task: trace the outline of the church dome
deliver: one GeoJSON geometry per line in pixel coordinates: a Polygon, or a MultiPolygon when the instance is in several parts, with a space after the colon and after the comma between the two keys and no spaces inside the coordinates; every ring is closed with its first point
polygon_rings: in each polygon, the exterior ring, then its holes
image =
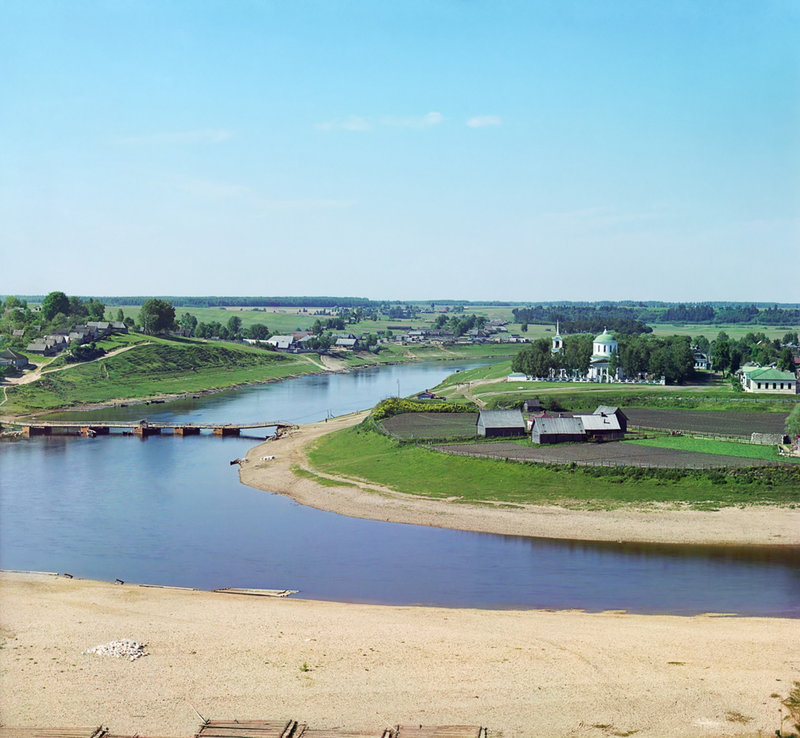
{"type": "Polygon", "coordinates": [[[617,343],[617,342],[613,335],[608,333],[607,329],[604,329],[603,333],[598,335],[594,339],[594,343],[607,344],[613,344],[617,343]]]}

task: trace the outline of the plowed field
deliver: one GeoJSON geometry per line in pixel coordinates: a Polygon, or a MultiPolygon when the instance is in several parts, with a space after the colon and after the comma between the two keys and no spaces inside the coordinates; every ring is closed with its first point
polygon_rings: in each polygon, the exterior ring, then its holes
{"type": "Polygon", "coordinates": [[[669,468],[702,469],[726,467],[745,467],[775,465],[772,461],[641,446],[624,442],[562,444],[536,447],[526,446],[511,442],[461,444],[435,447],[440,451],[454,454],[535,462],[565,464],[572,463],[595,466],[635,466],[649,468],[669,468]]]}
{"type": "Polygon", "coordinates": [[[786,416],[778,413],[752,412],[726,412],[656,409],[622,408],[629,421],[629,425],[639,426],[649,428],[690,432],[694,431],[704,433],[732,436],[750,437],[752,432],[767,433],[783,433],[786,416]]]}
{"type": "Polygon", "coordinates": [[[396,437],[404,439],[447,439],[470,438],[476,436],[477,413],[444,413],[421,412],[399,414],[382,421],[383,428],[396,437]]]}

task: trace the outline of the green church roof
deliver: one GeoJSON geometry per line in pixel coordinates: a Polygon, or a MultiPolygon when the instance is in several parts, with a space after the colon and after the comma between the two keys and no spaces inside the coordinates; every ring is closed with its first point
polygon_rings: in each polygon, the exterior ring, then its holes
{"type": "Polygon", "coordinates": [[[594,343],[608,344],[615,343],[616,339],[614,338],[613,334],[609,334],[607,330],[604,330],[602,334],[600,334],[594,338],[594,343]]]}

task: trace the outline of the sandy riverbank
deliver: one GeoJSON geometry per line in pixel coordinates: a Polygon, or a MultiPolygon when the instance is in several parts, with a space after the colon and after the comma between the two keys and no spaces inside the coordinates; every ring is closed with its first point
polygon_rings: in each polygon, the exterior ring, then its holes
{"type": "Polygon", "coordinates": [[[365,483],[355,486],[327,486],[293,473],[292,467],[308,468],[306,447],[323,434],[359,423],[367,414],[363,412],[302,426],[273,441],[269,441],[250,450],[240,472],[241,482],[263,490],[285,494],[303,504],[346,515],[371,519],[513,535],[580,540],[706,544],[775,545],[800,545],[800,510],[765,506],[742,508],[724,508],[718,511],[679,510],[666,506],[654,506],[646,510],[626,508],[604,511],[587,511],[532,505],[494,507],[489,505],[478,506],[395,493],[390,489],[365,483]],[[261,460],[266,456],[276,456],[274,460],[261,460]]]}
{"type": "Polygon", "coordinates": [[[30,574],[1,573],[0,580],[2,644],[0,660],[0,724],[48,727],[104,724],[123,734],[191,736],[199,723],[198,713],[216,719],[296,718],[316,727],[379,729],[388,724],[481,724],[498,736],[598,736],[625,735],[672,737],[771,735],[778,726],[778,706],[800,674],[798,621],[776,619],[651,616],[570,612],[452,610],[436,608],[389,607],[274,599],[103,583],[30,574]],[[149,656],[133,662],[81,653],[99,644],[125,637],[148,643],[149,656]]]}

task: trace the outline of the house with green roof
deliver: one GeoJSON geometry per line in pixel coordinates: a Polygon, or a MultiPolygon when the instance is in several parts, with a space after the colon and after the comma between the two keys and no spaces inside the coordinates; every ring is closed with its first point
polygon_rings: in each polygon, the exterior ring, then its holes
{"type": "Polygon", "coordinates": [[[759,367],[745,366],[741,371],[741,381],[744,390],[750,392],[765,392],[781,394],[797,394],[798,379],[792,371],[783,371],[773,367],[759,367]]]}

